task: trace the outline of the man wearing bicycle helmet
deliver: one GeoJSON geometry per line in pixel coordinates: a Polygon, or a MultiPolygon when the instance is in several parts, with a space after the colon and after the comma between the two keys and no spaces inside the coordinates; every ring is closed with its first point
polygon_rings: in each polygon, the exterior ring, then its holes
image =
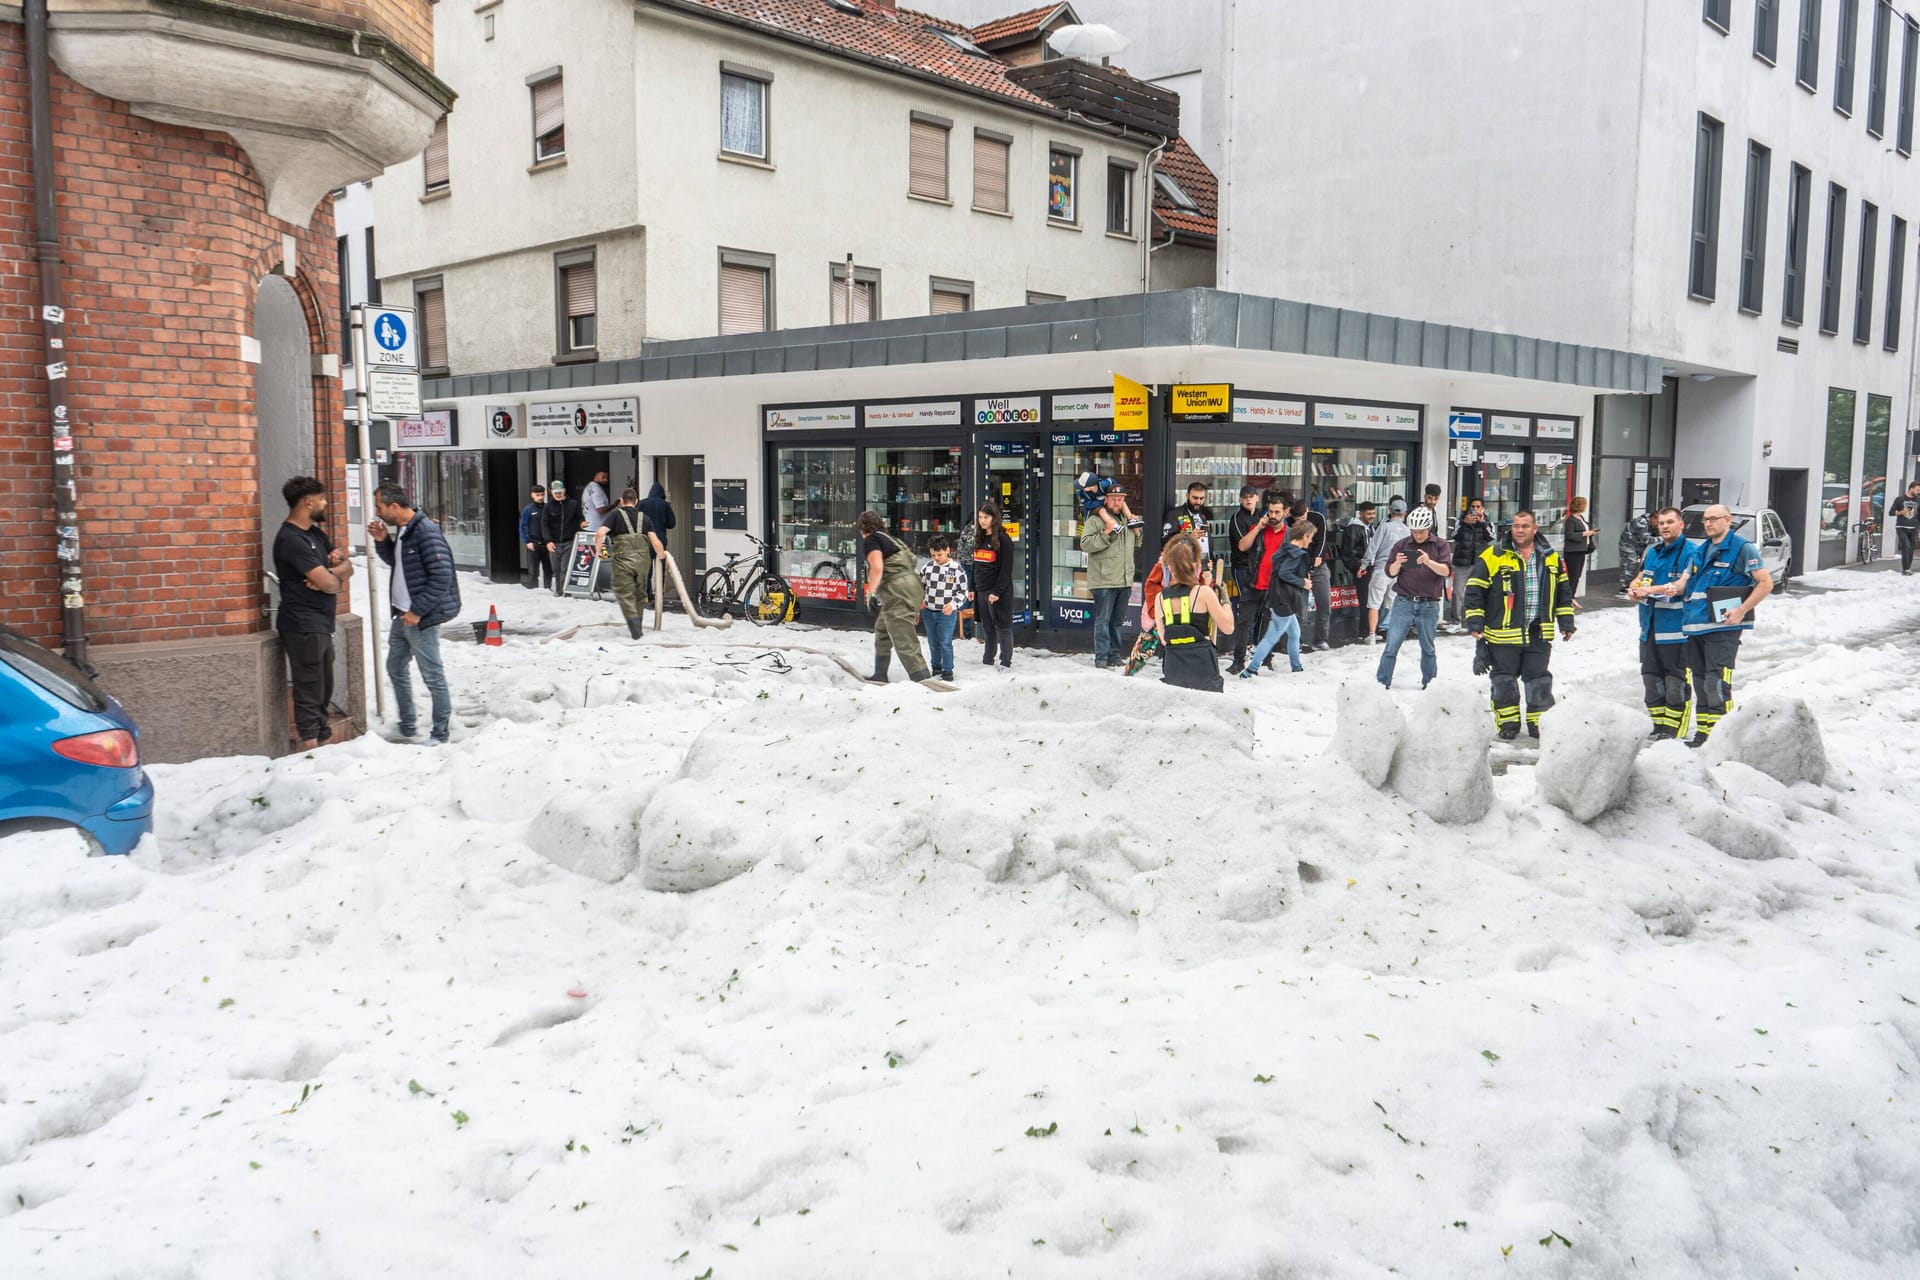
{"type": "Polygon", "coordinates": [[[1390,550],[1384,573],[1392,582],[1386,645],[1377,667],[1376,678],[1385,687],[1391,687],[1398,652],[1410,630],[1419,636],[1423,688],[1437,676],[1435,639],[1443,600],[1451,574],[1451,548],[1446,539],[1436,536],[1434,510],[1423,503],[1406,514],[1405,521],[1409,534],[1390,550]]]}

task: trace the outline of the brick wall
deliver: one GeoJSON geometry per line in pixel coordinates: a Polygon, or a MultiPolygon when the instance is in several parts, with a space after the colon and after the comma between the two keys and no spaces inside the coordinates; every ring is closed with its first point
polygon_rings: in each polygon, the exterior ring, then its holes
{"type": "Polygon", "coordinates": [[[433,66],[432,24],[433,0],[237,0],[244,5],[358,30],[373,31],[383,34],[429,69],[433,66]]]}
{"type": "MultiPolygon", "coordinates": [[[[294,228],[267,216],[263,191],[244,153],[227,136],[152,123],[66,79],[55,66],[53,84],[58,202],[64,250],[70,401],[77,450],[88,635],[94,643],[198,639],[245,634],[264,626],[252,366],[240,356],[259,281],[281,263],[283,232],[296,235],[298,274],[291,282],[305,304],[315,352],[333,352],[338,345],[336,255],[330,200],[323,200],[309,228],[294,228]]],[[[56,644],[60,634],[48,421],[39,324],[24,28],[0,21],[0,585],[0,621],[56,644]]],[[[313,379],[317,473],[338,477],[344,464],[338,382],[313,379]]]]}

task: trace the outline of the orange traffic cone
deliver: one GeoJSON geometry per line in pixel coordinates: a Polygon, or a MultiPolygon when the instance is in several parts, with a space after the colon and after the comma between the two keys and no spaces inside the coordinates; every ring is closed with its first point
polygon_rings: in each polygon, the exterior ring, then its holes
{"type": "Polygon", "coordinates": [[[489,616],[486,626],[484,644],[491,646],[503,646],[502,628],[495,607],[490,604],[489,611],[489,616]]]}

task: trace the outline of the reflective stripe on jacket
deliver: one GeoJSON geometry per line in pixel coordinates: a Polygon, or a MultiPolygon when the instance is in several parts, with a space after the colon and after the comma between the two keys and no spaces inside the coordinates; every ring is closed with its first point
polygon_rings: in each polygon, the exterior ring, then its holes
{"type": "Polygon", "coordinates": [[[1490,546],[1474,563],[1468,578],[1464,619],[1469,630],[1482,634],[1491,645],[1524,645],[1532,639],[1551,640],[1556,621],[1562,633],[1571,635],[1575,629],[1571,584],[1559,554],[1541,543],[1535,544],[1543,555],[1540,577],[1547,599],[1543,600],[1539,619],[1530,626],[1527,621],[1528,603],[1525,597],[1526,566],[1521,556],[1509,546],[1490,546]]]}

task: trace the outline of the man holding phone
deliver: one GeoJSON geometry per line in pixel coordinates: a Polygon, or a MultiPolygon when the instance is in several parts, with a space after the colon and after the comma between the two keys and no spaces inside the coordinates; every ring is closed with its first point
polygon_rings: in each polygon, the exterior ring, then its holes
{"type": "Polygon", "coordinates": [[[1382,686],[1390,688],[1398,652],[1410,630],[1418,635],[1421,652],[1422,689],[1438,675],[1435,641],[1442,602],[1452,570],[1451,548],[1446,540],[1434,535],[1435,516],[1431,508],[1421,504],[1405,515],[1408,536],[1392,549],[1384,572],[1392,582],[1393,599],[1387,622],[1387,641],[1375,675],[1382,686]]]}
{"type": "Polygon", "coordinates": [[[461,603],[451,552],[437,524],[413,508],[408,494],[398,484],[381,484],[373,497],[377,519],[369,524],[369,535],[381,560],[392,568],[389,596],[391,615],[386,666],[394,690],[400,737],[411,738],[417,733],[409,667],[416,660],[431,697],[431,742],[445,745],[450,733],[451,702],[440,654],[439,626],[459,614],[461,603]],[[398,530],[390,537],[388,525],[398,530]]]}

